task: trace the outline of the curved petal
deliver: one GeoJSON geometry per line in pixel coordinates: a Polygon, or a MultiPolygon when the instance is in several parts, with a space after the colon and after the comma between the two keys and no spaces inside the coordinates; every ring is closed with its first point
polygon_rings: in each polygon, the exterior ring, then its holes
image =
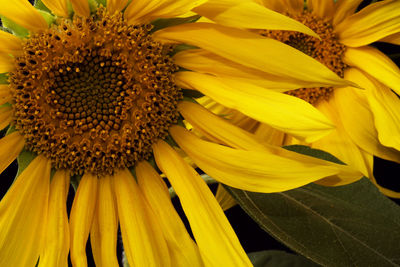
{"type": "Polygon", "coordinates": [[[335,9],[333,21],[333,25],[336,25],[343,21],[343,19],[344,19],[351,15],[355,12],[357,8],[363,0],[350,0],[352,1],[346,0],[338,0],[335,5],[335,9]]]}
{"type": "Polygon", "coordinates": [[[397,34],[393,34],[385,37],[379,40],[381,42],[385,42],[397,45],[400,45],[400,33],[395,33],[397,34]]]}
{"type": "Polygon", "coordinates": [[[258,29],[281,30],[285,30],[301,32],[318,38],[317,34],[303,24],[289,17],[269,9],[250,1],[233,2],[232,0],[209,0],[204,4],[192,10],[193,11],[219,24],[227,26],[241,28],[258,29]]]}
{"type": "Polygon", "coordinates": [[[83,17],[89,17],[90,15],[90,13],[89,0],[70,0],[73,9],[76,14],[83,17]]]}
{"type": "Polygon", "coordinates": [[[158,221],[162,226],[171,257],[172,266],[194,266],[204,266],[200,256],[198,248],[194,241],[192,240],[178,214],[175,210],[172,204],[168,190],[168,189],[160,176],[151,166],[148,162],[139,162],[135,168],[139,185],[143,193],[150,205],[152,209],[157,215],[158,221]]]}
{"type": "Polygon", "coordinates": [[[7,54],[4,54],[0,53],[0,73],[4,73],[9,72],[13,70],[14,70],[15,66],[14,65],[14,61],[12,57],[7,54]]]}
{"type": "Polygon", "coordinates": [[[276,146],[282,146],[284,143],[285,138],[285,134],[281,131],[275,129],[263,123],[260,123],[256,130],[254,132],[255,136],[259,139],[263,141],[268,144],[276,146]]]}
{"type": "Polygon", "coordinates": [[[293,79],[286,77],[278,76],[267,73],[263,71],[248,67],[237,63],[202,49],[194,49],[190,50],[186,50],[178,53],[174,56],[174,62],[179,65],[187,69],[202,73],[211,74],[217,76],[241,81],[242,82],[250,83],[279,92],[283,92],[300,88],[304,88],[326,86],[326,83],[315,82],[293,79]]]}
{"type": "Polygon", "coordinates": [[[354,15],[348,17],[335,27],[335,30],[338,34],[341,43],[351,47],[358,47],[366,45],[381,39],[392,34],[400,32],[400,1],[396,0],[388,0],[386,1],[382,1],[369,5],[354,15]]]}
{"type": "MultiPolygon", "coordinates": [[[[329,102],[325,101],[321,101],[318,103],[318,107],[322,112],[328,116],[335,122],[336,128],[333,132],[324,138],[317,141],[312,144],[312,147],[320,149],[329,152],[340,160],[357,170],[359,170],[364,176],[369,176],[369,172],[368,165],[364,153],[352,140],[345,130],[340,119],[337,115],[338,109],[332,99],[329,102]]],[[[357,180],[362,177],[350,177],[350,179],[335,180],[334,184],[329,185],[342,185],[347,184],[353,182],[357,180]]]]}
{"type": "Polygon", "coordinates": [[[117,206],[112,186],[112,181],[113,177],[109,176],[105,176],[98,179],[98,197],[96,209],[93,221],[92,229],[90,233],[91,238],[92,250],[98,249],[99,250],[93,253],[96,264],[96,266],[119,267],[116,253],[118,229],[118,223],[117,206]],[[98,231],[93,231],[94,228],[98,231]]]}
{"type": "Polygon", "coordinates": [[[154,154],[157,164],[168,178],[180,199],[182,206],[187,217],[203,258],[207,266],[252,266],[247,256],[241,246],[235,234],[221,208],[206,184],[192,167],[191,167],[178,155],[176,151],[163,141],[160,141],[153,146],[154,154]]]}
{"type": "Polygon", "coordinates": [[[71,238],[70,251],[71,261],[74,266],[87,266],[86,245],[89,234],[92,224],[96,204],[98,191],[98,178],[90,173],[85,173],[80,182],[72,206],[70,216],[70,228],[71,238]]]}
{"type": "Polygon", "coordinates": [[[51,182],[50,188],[49,209],[47,223],[45,223],[45,244],[44,249],[40,256],[39,267],[55,266],[64,267],[68,267],[69,241],[70,236],[69,231],[67,209],[66,205],[69,186],[69,173],[64,170],[58,170],[54,175],[51,182]]]}
{"type": "Polygon", "coordinates": [[[305,157],[299,157],[303,160],[294,159],[264,151],[253,151],[234,149],[202,140],[187,131],[183,128],[178,126],[174,126],[169,130],[174,139],[179,145],[203,171],[219,181],[233,187],[245,190],[264,193],[277,192],[293,189],[328,176],[339,174],[346,176],[360,178],[359,173],[345,166],[327,162],[324,164],[317,160],[305,160],[305,157]]]}
{"type": "Polygon", "coordinates": [[[333,17],[334,13],[334,7],[335,3],[334,0],[307,0],[307,8],[313,11],[311,12],[321,18],[327,19],[331,19],[333,17]]]}
{"type": "Polygon", "coordinates": [[[219,79],[210,75],[199,74],[192,72],[180,72],[175,76],[178,84],[184,87],[188,85],[192,88],[196,89],[225,106],[231,108],[236,109],[246,115],[280,130],[291,134],[301,139],[311,142],[324,136],[335,127],[316,109],[310,104],[298,98],[284,94],[264,89],[255,85],[239,83],[238,81],[229,81],[226,79],[219,79]]]}
{"type": "Polygon", "coordinates": [[[124,9],[127,5],[128,4],[128,0],[107,0],[107,11],[111,14],[118,12],[119,12],[124,9]]]}
{"type": "Polygon", "coordinates": [[[14,35],[4,31],[0,30],[0,53],[9,53],[13,54],[15,53],[17,54],[21,52],[22,50],[22,44],[20,39],[14,35]]]}
{"type": "Polygon", "coordinates": [[[206,0],[137,0],[130,4],[125,11],[124,15],[128,22],[130,24],[147,23],[154,19],[158,18],[162,18],[173,17],[185,14],[195,7],[204,3],[206,0]]]}
{"type": "Polygon", "coordinates": [[[24,146],[25,142],[23,136],[18,133],[19,132],[14,132],[0,139],[0,173],[2,173],[18,156],[22,150],[24,146]]]}
{"type": "Polygon", "coordinates": [[[390,89],[369,77],[365,74],[353,68],[344,73],[349,79],[358,83],[367,90],[355,90],[351,88],[347,88],[335,91],[335,99],[338,106],[338,111],[341,116],[343,124],[355,143],[356,143],[365,150],[370,153],[384,159],[399,162],[400,158],[400,100],[390,89]],[[347,108],[352,107],[350,112],[347,108]],[[398,150],[397,151],[391,148],[392,147],[398,150]]]}
{"type": "Polygon", "coordinates": [[[230,194],[226,191],[222,185],[223,184],[219,184],[217,190],[215,197],[222,209],[225,211],[231,208],[237,204],[237,203],[230,194]]]}
{"type": "Polygon", "coordinates": [[[321,83],[327,85],[336,86],[349,85],[347,82],[339,77],[322,64],[298,50],[273,39],[263,37],[255,33],[243,30],[210,23],[190,23],[172,27],[168,27],[153,34],[154,38],[161,41],[176,41],[191,44],[205,49],[213,53],[245,66],[266,72],[270,74],[291,79],[307,81],[311,83],[321,83]]]}
{"type": "Polygon", "coordinates": [[[50,9],[52,13],[58,16],[63,17],[68,17],[68,13],[67,0],[42,0],[43,4],[50,9]]]}
{"type": "Polygon", "coordinates": [[[37,156],[14,182],[0,203],[0,266],[35,266],[42,248],[44,240],[44,226],[43,221],[46,221],[48,208],[50,175],[51,162],[42,156],[37,156]]]}
{"type": "Polygon", "coordinates": [[[12,115],[13,111],[11,107],[4,107],[0,108],[0,130],[4,129],[5,127],[9,125],[12,120],[12,115]]]}
{"type": "Polygon", "coordinates": [[[36,32],[48,28],[48,24],[42,16],[28,1],[22,0],[16,0],[12,1],[6,0],[0,0],[0,4],[1,8],[0,11],[0,15],[6,17],[21,26],[31,31],[36,32]]]}
{"type": "Polygon", "coordinates": [[[392,89],[398,94],[400,94],[400,70],[394,62],[389,58],[377,49],[372,47],[363,47],[361,48],[348,48],[345,53],[344,58],[345,63],[354,66],[362,70],[381,82],[382,83],[392,89]]]}
{"type": "Polygon", "coordinates": [[[126,168],[116,173],[113,180],[114,184],[114,190],[117,201],[118,211],[120,222],[122,238],[126,254],[130,265],[137,266],[171,266],[170,258],[166,242],[165,242],[162,230],[157,221],[156,217],[148,203],[144,197],[131,173],[126,168]]]}

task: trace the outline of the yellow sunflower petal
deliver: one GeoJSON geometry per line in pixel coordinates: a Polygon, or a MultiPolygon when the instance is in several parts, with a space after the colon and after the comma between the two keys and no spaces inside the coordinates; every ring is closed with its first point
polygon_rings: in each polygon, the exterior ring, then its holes
{"type": "Polygon", "coordinates": [[[63,17],[68,17],[68,13],[67,0],[42,0],[43,4],[50,9],[52,13],[58,16],[63,17]]]}
{"type": "Polygon", "coordinates": [[[396,0],[389,0],[387,1],[382,1],[369,5],[357,13],[349,17],[348,17],[335,27],[335,30],[339,35],[340,42],[351,47],[358,47],[369,44],[392,34],[400,32],[400,1],[396,0]]]}
{"type": "Polygon", "coordinates": [[[15,181],[0,203],[0,266],[35,266],[42,248],[44,239],[44,225],[43,221],[46,221],[48,206],[51,162],[42,156],[37,156],[15,181]]]}
{"type": "Polygon", "coordinates": [[[333,21],[333,25],[337,25],[339,23],[344,19],[351,15],[355,12],[357,8],[363,0],[354,0],[350,1],[346,0],[338,0],[335,5],[335,9],[333,21]]]}
{"type": "Polygon", "coordinates": [[[353,139],[353,141],[366,151],[381,158],[393,161],[399,162],[400,158],[400,123],[400,100],[390,89],[383,85],[366,77],[364,73],[353,68],[345,72],[345,76],[350,80],[357,82],[367,90],[356,90],[352,88],[341,88],[336,90],[334,95],[339,114],[346,130],[353,139]],[[394,147],[397,151],[393,149],[388,147],[394,147]],[[351,107],[351,112],[348,108],[351,107]]]}
{"type": "Polygon", "coordinates": [[[85,173],[80,181],[71,210],[70,217],[70,231],[71,235],[70,244],[70,251],[71,261],[74,266],[87,266],[86,245],[89,234],[91,228],[97,199],[98,187],[97,183],[99,178],[89,173],[85,173]]]}
{"type": "Polygon", "coordinates": [[[235,80],[219,79],[210,75],[206,75],[192,72],[180,72],[175,76],[178,84],[199,90],[199,91],[225,106],[231,108],[236,109],[244,114],[269,125],[275,128],[293,135],[300,139],[307,140],[307,142],[311,142],[320,138],[327,134],[333,129],[333,125],[316,109],[310,104],[298,98],[284,94],[264,89],[255,85],[241,83],[235,80]]]}
{"type": "Polygon", "coordinates": [[[174,126],[169,130],[174,139],[179,145],[203,171],[219,181],[230,186],[250,191],[270,193],[271,192],[278,192],[296,188],[325,177],[338,174],[345,176],[356,176],[360,178],[359,173],[348,167],[329,163],[321,164],[321,162],[312,159],[308,160],[293,159],[288,157],[276,155],[265,151],[250,151],[235,149],[202,140],[187,131],[181,127],[174,126]]]}
{"type": "Polygon", "coordinates": [[[126,254],[130,265],[137,266],[171,266],[170,258],[164,236],[156,217],[148,203],[144,197],[131,173],[126,169],[117,172],[114,176],[114,190],[117,200],[118,211],[123,242],[126,254]]]}
{"type": "Polygon", "coordinates": [[[12,57],[7,54],[4,54],[0,53],[0,73],[4,73],[12,71],[15,67],[14,66],[14,61],[12,57]]]}
{"type": "Polygon", "coordinates": [[[263,141],[268,144],[276,146],[282,146],[284,143],[285,138],[285,134],[281,131],[275,129],[263,123],[260,123],[256,130],[255,129],[254,135],[259,139],[263,141]]]}
{"type": "Polygon", "coordinates": [[[70,0],[74,12],[80,16],[84,17],[88,17],[90,16],[90,12],[89,1],[87,0],[70,0]]]}
{"type": "Polygon", "coordinates": [[[153,37],[161,41],[177,41],[186,43],[203,48],[213,53],[248,67],[263,71],[273,75],[299,80],[337,86],[344,85],[348,85],[348,82],[340,78],[321,63],[306,55],[298,50],[293,48],[278,41],[268,38],[264,38],[258,34],[247,31],[209,23],[190,23],[167,28],[156,32],[153,37]]]}
{"type": "Polygon", "coordinates": [[[119,12],[125,8],[128,3],[128,0],[107,0],[107,11],[112,14],[118,12],[119,12]]]}
{"type": "Polygon", "coordinates": [[[344,62],[352,66],[355,66],[367,73],[385,85],[392,89],[398,94],[400,94],[400,70],[394,62],[389,58],[381,52],[375,48],[371,47],[364,47],[360,48],[349,48],[345,51],[344,62]]]}
{"type": "Polygon", "coordinates": [[[232,27],[256,29],[283,30],[298,31],[318,38],[317,34],[303,24],[291,18],[269,9],[250,1],[246,1],[234,2],[230,0],[209,0],[204,4],[192,10],[205,17],[206,17],[219,24],[232,27]]]}
{"type": "Polygon", "coordinates": [[[252,1],[260,4],[268,8],[269,9],[273,10],[277,12],[282,13],[286,11],[287,11],[286,7],[284,3],[287,0],[252,0],[252,1]]]}
{"type": "Polygon", "coordinates": [[[240,244],[235,234],[218,203],[205,183],[192,167],[191,167],[178,155],[176,151],[163,141],[160,141],[153,146],[154,154],[157,164],[168,178],[180,199],[181,203],[189,222],[201,254],[207,266],[252,266],[240,244]]]}
{"type": "Polygon", "coordinates": [[[5,128],[5,127],[9,125],[9,124],[12,120],[12,114],[13,112],[11,107],[3,107],[1,108],[0,109],[0,130],[5,128]]]}
{"type": "Polygon", "coordinates": [[[305,81],[303,80],[290,79],[286,77],[282,77],[270,74],[263,71],[247,67],[229,60],[222,57],[201,49],[191,49],[193,50],[188,50],[178,53],[174,56],[174,62],[183,67],[198,72],[215,75],[221,77],[225,77],[231,79],[236,79],[248,83],[252,83],[265,88],[272,89],[279,92],[283,92],[295,89],[309,87],[316,87],[325,86],[325,83],[305,81]],[[214,66],[211,69],[210,66],[214,66]]]}
{"type": "Polygon", "coordinates": [[[178,106],[178,110],[191,125],[209,139],[222,144],[227,144],[233,147],[241,149],[264,150],[264,146],[257,141],[251,134],[235,126],[228,121],[223,119],[220,117],[213,114],[206,109],[199,105],[188,101],[181,101],[178,106]]]}
{"type": "Polygon", "coordinates": [[[215,197],[218,202],[223,210],[225,211],[231,208],[237,204],[237,203],[234,199],[224,188],[221,184],[219,184],[217,190],[215,197]]]}
{"type": "Polygon", "coordinates": [[[48,24],[42,16],[28,1],[22,0],[15,0],[11,1],[7,0],[0,0],[0,5],[1,7],[0,11],[0,15],[6,17],[21,26],[31,31],[36,32],[48,28],[48,24]]]}
{"type": "Polygon", "coordinates": [[[4,31],[0,30],[0,53],[9,53],[13,54],[15,53],[17,54],[21,52],[22,50],[21,40],[17,37],[14,35],[4,31]]]}
{"type": "MultiPolygon", "coordinates": [[[[312,147],[320,149],[328,152],[337,157],[337,158],[355,169],[360,171],[363,175],[368,176],[369,172],[364,153],[352,140],[345,130],[340,119],[337,115],[338,109],[332,99],[329,102],[325,101],[320,101],[318,104],[318,108],[328,116],[335,122],[336,128],[334,131],[327,136],[313,143],[312,147]]],[[[355,181],[362,177],[353,176],[352,178],[350,175],[349,179],[342,179],[335,181],[335,185],[341,185],[350,183],[355,181]]]]}
{"type": "Polygon", "coordinates": [[[400,45],[400,33],[395,33],[397,34],[393,34],[379,40],[381,42],[385,42],[397,45],[400,45]]]}
{"type": "Polygon", "coordinates": [[[45,223],[46,234],[45,235],[45,244],[44,249],[40,256],[39,267],[55,266],[64,267],[68,267],[69,241],[70,236],[69,231],[67,209],[66,204],[69,186],[69,173],[64,170],[58,170],[53,176],[50,187],[49,208],[47,223],[45,223]]]}
{"type": "Polygon", "coordinates": [[[334,13],[334,7],[335,3],[334,0],[307,0],[307,8],[313,11],[311,12],[321,18],[331,19],[334,13]]]}
{"type": "Polygon", "coordinates": [[[183,15],[187,13],[192,9],[197,6],[203,4],[206,0],[138,0],[140,1],[135,1],[128,6],[124,14],[129,24],[147,23],[154,19],[159,18],[173,17],[183,15]]]}
{"type": "Polygon", "coordinates": [[[1,173],[15,160],[22,150],[25,144],[23,136],[18,133],[19,132],[14,132],[0,139],[0,173],[1,173]]]}
{"type": "Polygon", "coordinates": [[[170,199],[168,189],[160,176],[151,166],[148,162],[139,162],[135,168],[139,185],[154,212],[157,216],[159,222],[162,226],[171,257],[172,266],[204,266],[198,250],[197,246],[191,238],[186,229],[178,214],[175,210],[170,199]]]}
{"type": "Polygon", "coordinates": [[[90,238],[92,254],[94,259],[95,265],[98,267],[102,267],[101,250],[101,237],[99,223],[98,209],[98,205],[99,203],[97,201],[96,205],[92,223],[92,226],[90,232],[90,238]]]}
{"type": "Polygon", "coordinates": [[[96,248],[98,249],[97,253],[93,253],[95,258],[96,266],[119,267],[116,253],[118,229],[118,222],[117,207],[112,185],[112,181],[113,177],[109,176],[105,176],[98,179],[99,187],[97,205],[95,215],[93,222],[92,229],[94,228],[98,231],[91,231],[91,238],[92,248],[96,248]],[[95,235],[95,241],[93,238],[95,235]]]}

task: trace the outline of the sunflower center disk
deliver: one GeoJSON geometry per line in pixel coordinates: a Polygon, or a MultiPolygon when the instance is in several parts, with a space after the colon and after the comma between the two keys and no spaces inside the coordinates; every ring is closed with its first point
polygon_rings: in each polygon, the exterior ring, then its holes
{"type": "Polygon", "coordinates": [[[133,166],[136,161],[146,159],[151,155],[151,146],[156,140],[167,137],[169,126],[177,121],[177,102],[182,96],[180,89],[174,83],[172,75],[177,69],[168,55],[170,49],[152,40],[149,32],[152,26],[146,25],[128,26],[124,21],[121,14],[109,15],[101,8],[91,19],[84,19],[76,17],[72,20],[62,20],[50,29],[32,37],[24,45],[24,54],[16,59],[16,70],[10,74],[10,84],[14,97],[14,106],[15,126],[25,136],[27,148],[52,160],[54,167],[71,169],[74,173],[91,172],[100,175],[113,173],[113,169],[133,166]]]}
{"type": "MultiPolygon", "coordinates": [[[[343,78],[345,70],[348,66],[343,62],[342,58],[345,51],[345,47],[343,44],[339,43],[337,35],[334,33],[332,25],[326,20],[319,18],[307,11],[305,11],[301,14],[295,15],[291,15],[291,17],[307,26],[320,36],[321,40],[311,36],[306,35],[302,33],[290,31],[264,30],[260,31],[261,35],[281,41],[293,47],[314,58],[334,72],[339,76],[343,78]]],[[[329,99],[329,98],[333,91],[333,87],[320,87],[316,88],[302,88],[286,92],[288,94],[298,97],[312,104],[316,103],[322,99],[329,99]]]]}

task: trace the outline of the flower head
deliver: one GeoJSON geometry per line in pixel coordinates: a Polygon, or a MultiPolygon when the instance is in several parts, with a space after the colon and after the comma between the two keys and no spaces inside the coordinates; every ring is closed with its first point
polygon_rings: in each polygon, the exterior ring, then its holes
{"type": "MultiPolygon", "coordinates": [[[[72,10],[65,0],[41,1],[53,12],[38,11],[25,0],[0,1],[0,14],[28,30],[30,35],[16,36],[4,31],[0,31],[0,72],[7,73],[8,83],[2,84],[0,94],[2,103],[0,121],[2,128],[11,124],[7,135],[0,140],[0,171],[4,170],[19,154],[30,153],[34,158],[16,180],[0,203],[0,266],[34,266],[39,258],[39,266],[66,266],[69,253],[74,266],[86,266],[85,246],[89,235],[95,260],[98,265],[117,266],[115,250],[119,225],[128,261],[134,266],[163,266],[212,265],[249,266],[250,262],[216,200],[197,172],[179,154],[184,152],[205,172],[228,185],[260,192],[274,192],[291,189],[328,176],[359,176],[359,172],[347,167],[304,156],[275,147],[265,146],[253,136],[208,111],[190,99],[190,89],[226,94],[226,87],[217,87],[206,79],[201,83],[199,76],[224,81],[223,77],[207,75],[179,68],[185,60],[174,58],[176,45],[182,44],[181,36],[191,36],[198,52],[211,50],[219,54],[222,61],[236,53],[238,57],[236,64],[241,65],[246,57],[237,49],[237,45],[245,45],[246,41],[239,38],[245,31],[210,23],[187,23],[192,25],[173,27],[174,37],[168,35],[169,28],[157,31],[150,22],[158,18],[171,18],[185,14],[205,1],[107,1],[107,7],[98,6],[94,1],[72,0],[72,10]],[[196,244],[190,237],[172,205],[164,182],[155,168],[159,168],[168,178],[178,195],[195,237],[196,244]],[[68,220],[65,205],[70,179],[79,183],[68,220]],[[200,130],[212,129],[201,139],[183,127],[183,117],[200,130]],[[200,33],[207,35],[206,42],[195,43],[200,33]],[[221,48],[219,42],[226,44],[233,41],[234,45],[221,48]],[[154,157],[157,166],[149,164],[154,157]],[[285,166],[292,167],[284,172],[285,166]]],[[[315,68],[323,66],[293,49],[292,54],[307,61],[315,68]]],[[[335,84],[347,84],[328,70],[326,79],[335,84]]],[[[322,119],[314,122],[321,132],[332,130],[322,119]]],[[[240,100],[243,90],[232,91],[231,97],[236,101],[240,100]]],[[[271,49],[287,49],[284,44],[273,42],[271,49]]],[[[253,94],[243,100],[261,105],[253,94]]],[[[256,116],[266,115],[261,109],[255,109],[256,116]]],[[[257,61],[268,67],[268,59],[257,61]]],[[[273,63],[273,67],[278,69],[286,65],[273,63]]],[[[258,91],[261,96],[268,96],[268,91],[258,91]]],[[[207,72],[212,73],[213,65],[207,65],[207,72]]],[[[263,42],[261,35],[256,41],[263,42]]]]}

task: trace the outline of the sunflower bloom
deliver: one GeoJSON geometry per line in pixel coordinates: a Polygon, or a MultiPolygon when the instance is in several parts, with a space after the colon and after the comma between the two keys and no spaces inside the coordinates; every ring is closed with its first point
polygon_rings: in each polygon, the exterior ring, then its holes
{"type": "MultiPolygon", "coordinates": [[[[212,72],[223,76],[250,83],[294,96],[311,104],[328,117],[335,126],[335,130],[322,138],[312,140],[299,137],[294,133],[270,123],[261,118],[254,120],[255,116],[249,116],[249,108],[233,105],[226,99],[212,97],[202,99],[203,104],[217,113],[224,114],[235,124],[252,132],[265,141],[275,145],[287,145],[299,142],[331,153],[346,163],[356,168],[376,183],[373,176],[373,155],[391,161],[400,162],[399,143],[400,138],[399,117],[400,70],[388,57],[368,44],[378,41],[400,45],[400,2],[389,0],[381,1],[370,5],[357,12],[356,10],[361,1],[305,1],[301,0],[287,1],[264,0],[254,1],[243,1],[241,8],[232,1],[214,0],[194,9],[199,13],[218,23],[232,26],[239,23],[250,32],[283,42],[317,60],[344,79],[354,82],[357,86],[317,86],[311,77],[303,76],[309,81],[302,85],[293,83],[289,78],[286,84],[266,81],[272,76],[267,69],[258,68],[254,65],[247,69],[239,68],[244,75],[237,75],[238,69],[231,68],[232,62],[226,61],[212,72]],[[261,28],[260,20],[269,12],[284,14],[302,23],[318,34],[319,38],[299,32],[266,28],[261,28]],[[250,7],[254,9],[261,5],[267,7],[269,11],[259,12],[253,23],[231,20],[228,18],[250,7]],[[220,7],[219,13],[207,14],[210,10],[220,7]],[[225,106],[217,104],[214,100],[225,106]]],[[[201,72],[203,64],[212,64],[217,56],[198,52],[187,51],[181,58],[190,58],[193,62],[183,63],[187,67],[201,72]]],[[[292,113],[297,111],[296,107],[290,108],[280,98],[276,97],[274,103],[279,111],[292,113]]],[[[326,185],[342,185],[355,180],[347,180],[325,179],[319,182],[326,185]]],[[[392,197],[400,197],[397,193],[380,187],[383,192],[392,197]]],[[[267,110],[271,104],[272,100],[264,102],[267,110]]]]}
{"type": "MultiPolygon", "coordinates": [[[[20,37],[0,30],[0,73],[7,73],[8,82],[0,85],[1,110],[0,121],[2,129],[11,124],[6,136],[0,139],[0,172],[21,154],[32,153],[34,158],[19,175],[0,203],[0,266],[67,266],[68,254],[74,266],[87,266],[85,249],[89,234],[95,263],[100,266],[118,266],[116,253],[117,233],[120,226],[124,248],[129,262],[132,266],[250,266],[251,264],[217,201],[200,176],[178,153],[177,146],[204,171],[224,183],[236,187],[259,192],[274,192],[288,190],[327,177],[359,177],[360,173],[348,167],[300,155],[275,147],[261,144],[256,137],[213,114],[198,104],[182,100],[190,93],[180,88],[195,89],[198,82],[195,71],[180,71],[178,62],[171,55],[175,45],[181,44],[180,37],[194,32],[177,26],[173,46],[157,41],[168,33],[168,28],[157,32],[149,22],[158,18],[171,18],[185,14],[205,1],[108,1],[105,7],[83,0],[71,1],[72,10],[65,0],[43,1],[52,14],[37,10],[25,0],[8,1],[0,0],[0,15],[26,29],[13,32],[20,37]],[[169,180],[179,197],[195,238],[191,239],[170,200],[167,188],[152,160],[169,180]],[[69,217],[66,211],[66,199],[71,179],[79,183],[69,217]],[[180,115],[201,129],[210,129],[202,139],[185,129],[180,115]],[[190,83],[185,88],[184,79],[190,83]]],[[[236,45],[246,41],[239,38],[242,32],[236,29],[222,26],[212,23],[189,23],[197,30],[209,35],[207,39],[226,44],[234,40],[236,46],[220,49],[222,59],[238,52],[236,45]]],[[[293,49],[288,51],[293,56],[310,63],[310,72],[320,68],[324,75],[315,78],[315,83],[321,85],[349,84],[316,61],[293,49]]],[[[308,122],[316,127],[316,136],[328,134],[332,129],[327,119],[310,105],[304,105],[304,111],[315,115],[308,122]]],[[[281,15],[276,21],[288,26],[281,27],[310,33],[309,29],[281,15]]],[[[246,100],[258,104],[254,112],[256,116],[269,115],[258,108],[262,103],[253,102],[260,96],[269,97],[266,89],[247,96],[246,100]]],[[[215,50],[215,42],[199,44],[199,51],[215,50]]],[[[271,48],[286,51],[288,46],[274,41],[271,48]]],[[[232,92],[234,102],[241,98],[241,92],[232,92]]],[[[279,65],[268,66],[269,59],[264,59],[264,66],[279,69],[279,65]]],[[[239,54],[237,65],[247,57],[239,54]]],[[[257,42],[263,42],[264,37],[257,37],[257,42]]],[[[218,94],[224,94],[226,90],[222,87],[218,94]]],[[[302,127],[295,129],[302,136],[302,127]]],[[[296,117],[301,121],[303,112],[296,117]]],[[[212,90],[220,90],[210,84],[212,90]]]]}

